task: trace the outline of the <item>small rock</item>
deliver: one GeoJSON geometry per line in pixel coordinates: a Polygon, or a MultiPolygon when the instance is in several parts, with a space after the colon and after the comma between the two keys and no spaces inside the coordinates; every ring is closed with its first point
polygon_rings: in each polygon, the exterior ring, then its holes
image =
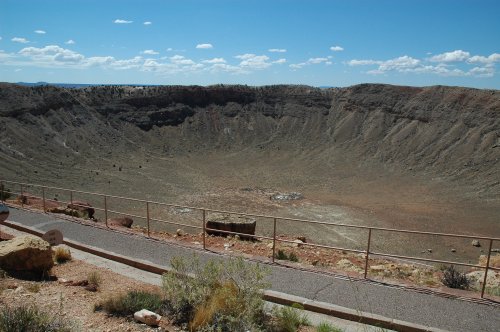
{"type": "Polygon", "coordinates": [[[84,289],[88,291],[95,292],[97,291],[97,286],[94,284],[89,284],[85,286],[84,289]]]}
{"type": "Polygon", "coordinates": [[[299,236],[296,238],[304,243],[307,243],[306,237],[304,236],[299,236]]]}
{"type": "Polygon", "coordinates": [[[304,243],[304,242],[298,239],[297,239],[293,241],[293,246],[296,247],[301,247],[304,243]]]}
{"type": "Polygon", "coordinates": [[[267,243],[267,248],[273,248],[273,243],[272,242],[268,244],[267,243]]]}
{"type": "Polygon", "coordinates": [[[145,309],[143,309],[139,311],[134,313],[134,319],[138,321],[146,324],[150,326],[158,326],[160,321],[162,317],[159,315],[155,313],[145,309]]]}
{"type": "Polygon", "coordinates": [[[475,247],[481,247],[481,245],[479,241],[477,240],[472,240],[471,245],[475,247]]]}
{"type": "Polygon", "coordinates": [[[456,249],[452,248],[451,251],[453,253],[457,252],[456,251],[456,249]]]}
{"type": "Polygon", "coordinates": [[[234,237],[235,240],[240,240],[240,237],[237,233],[234,237]]]}
{"type": "Polygon", "coordinates": [[[429,253],[432,253],[433,251],[433,250],[429,248],[430,249],[427,249],[428,254],[429,253]]]}
{"type": "Polygon", "coordinates": [[[181,229],[177,229],[176,234],[178,236],[184,236],[185,234],[185,232],[181,229]]]}

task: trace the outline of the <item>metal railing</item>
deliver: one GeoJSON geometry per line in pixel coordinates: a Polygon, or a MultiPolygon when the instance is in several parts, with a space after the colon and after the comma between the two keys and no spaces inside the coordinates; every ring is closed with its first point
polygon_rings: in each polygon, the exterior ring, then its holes
{"type": "Polygon", "coordinates": [[[296,242],[285,239],[280,239],[277,235],[277,221],[288,221],[319,225],[324,225],[363,230],[367,232],[366,245],[364,250],[306,242],[299,245],[316,248],[322,248],[362,254],[364,255],[364,278],[367,279],[369,267],[369,257],[373,256],[442,264],[446,264],[477,268],[485,270],[481,288],[481,298],[484,298],[485,289],[489,270],[500,271],[500,268],[490,266],[493,241],[500,241],[499,237],[494,237],[434,232],[420,231],[337,223],[331,223],[320,221],[264,215],[189,206],[140,199],[85,191],[4,180],[0,180],[1,193],[0,197],[4,197],[5,184],[15,185],[21,188],[19,192],[11,191],[10,193],[21,197],[20,204],[24,207],[24,196],[28,187],[41,189],[42,197],[30,195],[30,197],[42,199],[43,212],[47,212],[47,202],[68,203],[78,206],[84,207],[84,205],[75,204],[74,194],[82,194],[100,197],[103,203],[103,208],[92,206],[93,209],[104,212],[105,226],[108,227],[108,214],[112,213],[146,220],[146,228],[147,236],[151,237],[150,231],[152,222],[185,227],[202,230],[203,236],[203,249],[207,251],[207,234],[211,232],[256,239],[264,239],[272,241],[272,251],[271,262],[275,262],[277,242],[294,244],[296,242]],[[484,240],[488,242],[488,248],[485,265],[474,264],[461,262],[394,254],[372,251],[373,240],[372,236],[375,231],[417,235],[424,235],[464,239],[484,240]],[[272,220],[272,236],[259,235],[235,232],[211,228],[207,227],[207,212],[227,214],[255,218],[263,218],[272,220]],[[151,205],[185,209],[201,212],[200,225],[192,225],[151,217],[150,210],[151,205]],[[146,217],[134,214],[108,209],[108,199],[116,199],[145,204],[146,217]],[[69,193],[70,201],[47,199],[46,190],[55,190],[69,193]]]}

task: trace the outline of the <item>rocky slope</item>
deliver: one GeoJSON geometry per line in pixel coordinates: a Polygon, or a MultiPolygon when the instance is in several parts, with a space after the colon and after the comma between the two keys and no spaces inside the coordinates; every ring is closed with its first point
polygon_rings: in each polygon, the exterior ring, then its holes
{"type": "Polygon", "coordinates": [[[84,159],[103,158],[116,152],[128,154],[136,150],[145,149],[160,156],[174,156],[217,151],[240,153],[244,151],[268,151],[283,156],[287,152],[314,151],[318,165],[331,159],[346,158],[361,163],[366,161],[379,163],[397,169],[410,170],[461,181],[476,188],[479,193],[498,197],[500,190],[500,92],[496,90],[481,90],[442,86],[419,88],[372,84],[366,84],[338,89],[320,89],[304,86],[268,86],[264,87],[222,86],[199,87],[195,86],[137,87],[109,86],[70,89],[47,86],[25,87],[9,84],[0,84],[0,150],[2,154],[0,165],[3,175],[8,176],[23,169],[36,169],[38,161],[56,167],[62,163],[77,163],[84,159]]]}

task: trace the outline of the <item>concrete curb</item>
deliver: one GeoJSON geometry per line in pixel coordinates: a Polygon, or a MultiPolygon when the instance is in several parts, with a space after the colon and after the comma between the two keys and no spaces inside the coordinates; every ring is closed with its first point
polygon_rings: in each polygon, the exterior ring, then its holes
{"type": "MultiPolygon", "coordinates": [[[[324,302],[314,301],[309,299],[288,294],[270,290],[266,290],[263,294],[264,300],[270,302],[283,305],[290,305],[297,303],[302,304],[305,310],[359,323],[365,324],[396,331],[411,332],[445,332],[445,330],[428,327],[408,322],[392,319],[378,315],[347,308],[324,302]]],[[[85,245],[76,241],[64,240],[63,243],[75,249],[87,252],[94,255],[118,262],[138,269],[156,274],[162,274],[171,270],[166,267],[154,264],[150,262],[131,258],[91,246],[85,245]]],[[[12,221],[3,221],[0,225],[4,225],[13,229],[31,234],[37,236],[41,236],[45,233],[12,221]]]]}

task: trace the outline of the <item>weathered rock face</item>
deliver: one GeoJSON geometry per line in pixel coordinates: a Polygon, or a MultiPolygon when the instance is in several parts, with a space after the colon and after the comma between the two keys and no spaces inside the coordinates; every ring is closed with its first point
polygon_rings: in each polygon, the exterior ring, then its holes
{"type": "Polygon", "coordinates": [[[113,226],[131,228],[131,227],[133,223],[133,219],[132,219],[128,217],[119,217],[117,218],[112,218],[108,220],[108,223],[113,226]]]}
{"type": "Polygon", "coordinates": [[[9,272],[22,272],[43,273],[49,271],[53,265],[52,251],[50,245],[45,241],[40,238],[30,235],[25,236],[20,236],[8,241],[0,242],[0,268],[9,272]]]}
{"type": "Polygon", "coordinates": [[[146,324],[150,326],[158,326],[162,317],[159,315],[155,313],[145,309],[140,310],[134,313],[134,318],[135,320],[146,324]]]}
{"type": "MultiPolygon", "coordinates": [[[[207,230],[208,235],[223,236],[227,236],[232,234],[223,233],[215,230],[220,230],[245,234],[255,235],[256,220],[248,217],[217,213],[210,214],[206,224],[206,227],[214,230],[207,230]]],[[[250,239],[253,237],[247,236],[249,237],[240,235],[241,239],[250,239]]]]}
{"type": "Polygon", "coordinates": [[[72,201],[74,202],[67,205],[68,209],[75,210],[80,212],[84,215],[81,217],[86,217],[90,219],[94,218],[95,209],[90,205],[90,203],[82,201],[72,201]]]}

